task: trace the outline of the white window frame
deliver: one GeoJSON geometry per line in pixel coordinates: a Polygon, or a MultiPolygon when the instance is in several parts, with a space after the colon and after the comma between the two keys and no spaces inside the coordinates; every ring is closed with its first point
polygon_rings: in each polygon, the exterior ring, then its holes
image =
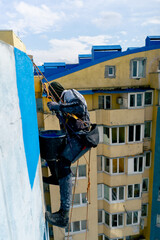
{"type": "Polygon", "coordinates": [[[139,156],[129,157],[128,160],[128,175],[141,174],[144,172],[144,166],[145,160],[143,155],[137,155],[139,156]],[[134,171],[134,163],[136,157],[138,159],[137,164],[137,169],[139,169],[139,164],[140,158],[143,158],[142,163],[142,171],[134,171]]]}
{"type": "Polygon", "coordinates": [[[111,158],[105,157],[107,156],[100,155],[97,157],[101,160],[101,164],[102,170],[98,171],[99,172],[105,172],[106,174],[113,175],[120,175],[125,174],[125,157],[111,158]],[[124,159],[124,172],[119,172],[119,165],[120,159],[124,159]],[[113,159],[117,159],[117,172],[115,173],[113,173],[113,159]],[[109,159],[109,171],[108,173],[105,169],[105,159],[109,159]]]}
{"type": "Polygon", "coordinates": [[[141,198],[142,186],[142,184],[138,183],[136,184],[129,184],[127,187],[127,200],[137,199],[141,198]],[[140,197],[135,197],[134,194],[135,189],[135,185],[140,185],[139,196],[140,197]],[[132,186],[132,197],[128,197],[128,190],[129,186],[132,186]]]}
{"type": "Polygon", "coordinates": [[[111,109],[112,107],[111,108],[112,104],[112,96],[110,95],[99,95],[98,98],[98,109],[111,109]],[[99,108],[99,97],[103,97],[104,98],[103,102],[104,100],[103,106],[104,104],[104,108],[99,108]],[[110,108],[106,108],[106,97],[110,97],[110,108]]]}
{"type": "Polygon", "coordinates": [[[143,205],[146,206],[146,215],[142,216],[142,209],[141,212],[141,217],[143,218],[148,216],[148,203],[142,203],[142,207],[143,205]]]}
{"type": "Polygon", "coordinates": [[[98,200],[104,200],[111,204],[123,202],[125,201],[125,186],[112,187],[107,186],[109,185],[103,184],[98,184],[97,187],[97,197],[98,195],[98,187],[101,192],[100,197],[98,197],[98,200]],[[112,189],[115,188],[117,189],[117,200],[112,200],[112,189]],[[105,196],[104,192],[105,190],[105,186],[108,188],[109,192],[109,199],[106,199],[105,196]],[[123,199],[119,199],[119,189],[122,187],[123,189],[123,199]]]}
{"type": "Polygon", "coordinates": [[[116,126],[108,128],[110,129],[110,136],[111,136],[110,140],[110,144],[113,145],[121,145],[125,144],[126,136],[126,127],[124,126],[116,126]],[[119,130],[121,127],[124,128],[124,142],[122,143],[119,142],[119,130]],[[112,129],[115,128],[117,129],[117,142],[115,143],[112,142],[112,129]]]}
{"type": "Polygon", "coordinates": [[[107,78],[115,78],[116,76],[116,69],[115,65],[106,65],[105,68],[105,73],[104,77],[107,78]],[[109,69],[113,69],[112,70],[113,73],[111,74],[109,73],[109,69]]]}
{"type": "Polygon", "coordinates": [[[142,181],[142,193],[148,193],[149,191],[149,178],[143,178],[142,181]],[[146,179],[148,183],[147,184],[147,190],[143,190],[143,183],[146,179]]]}
{"type": "Polygon", "coordinates": [[[136,59],[131,59],[131,63],[130,61],[131,67],[131,73],[130,74],[132,79],[137,79],[144,78],[146,75],[146,58],[134,58],[136,59]],[[141,62],[144,61],[144,67],[142,76],[140,75],[139,74],[139,63],[141,62]],[[137,62],[137,69],[136,76],[133,76],[133,62],[137,62]]]}
{"type": "MultiPolygon", "coordinates": [[[[85,167],[87,171],[87,168],[85,164],[80,165],[78,167],[77,174],[77,179],[85,179],[87,176],[88,175],[84,176],[79,176],[79,169],[80,167],[85,166],[85,167]]],[[[73,168],[77,169],[77,166],[72,166],[71,169],[72,172],[73,168]]],[[[76,177],[76,176],[72,176],[72,179],[75,179],[76,177]]]]}
{"type": "Polygon", "coordinates": [[[142,142],[143,136],[143,128],[144,130],[143,124],[133,124],[134,125],[130,125],[129,124],[128,129],[127,133],[128,131],[128,136],[127,137],[128,143],[135,143],[142,142]],[[129,127],[132,126],[134,127],[134,134],[133,141],[129,141],[129,127]],[[140,140],[138,141],[136,141],[136,126],[137,126],[140,125],[141,129],[140,134],[140,140]]]}
{"type": "Polygon", "coordinates": [[[119,228],[123,228],[124,226],[124,213],[121,212],[119,213],[110,214],[110,224],[111,226],[110,225],[111,229],[119,228]],[[113,215],[117,215],[118,222],[119,220],[118,216],[121,215],[122,213],[122,218],[123,224],[121,225],[118,224],[118,226],[112,226],[112,217],[113,215]]]}
{"type": "MultiPolygon", "coordinates": [[[[72,235],[74,234],[86,232],[86,228],[84,229],[82,229],[82,221],[88,221],[84,219],[85,220],[75,221],[70,223],[70,229],[69,234],[73,234],[72,235]],[[73,225],[75,222],[79,222],[80,226],[80,230],[78,231],[73,231],[73,225]]],[[[68,236],[68,232],[66,227],[65,230],[65,236],[68,236]]],[[[88,224],[86,225],[88,226],[88,224]]],[[[88,227],[87,228],[88,231],[88,227]]]]}
{"type": "Polygon", "coordinates": [[[145,123],[144,125],[144,138],[149,139],[151,138],[152,134],[152,121],[146,121],[144,122],[146,123],[149,122],[150,124],[150,136],[145,136],[145,123]]]}
{"type": "Polygon", "coordinates": [[[148,151],[144,152],[145,163],[144,167],[145,165],[145,168],[150,168],[151,166],[152,152],[151,151],[148,151]],[[149,166],[146,166],[146,154],[149,153],[150,153],[150,162],[149,166]]]}
{"type": "Polygon", "coordinates": [[[137,225],[141,224],[140,223],[141,211],[139,210],[135,210],[137,211],[128,211],[126,214],[126,226],[137,225]],[[132,213],[132,220],[131,224],[127,224],[127,213],[132,213]],[[138,214],[138,222],[134,223],[133,221],[134,217],[134,213],[137,212],[138,214]]]}
{"type": "Polygon", "coordinates": [[[79,195],[80,201],[80,203],[78,204],[74,204],[73,202],[73,206],[74,208],[83,206],[87,205],[87,197],[87,193],[80,193],[78,194],[78,193],[74,195],[79,195]],[[85,194],[86,196],[86,201],[84,204],[83,201],[83,194],[85,194]]]}
{"type": "Polygon", "coordinates": [[[145,107],[150,106],[154,105],[153,104],[153,90],[148,90],[144,92],[144,105],[145,107]],[[145,94],[151,92],[152,93],[151,104],[145,104],[145,94]]]}
{"type": "Polygon", "coordinates": [[[129,93],[128,96],[128,107],[129,109],[138,108],[143,108],[144,106],[144,93],[142,92],[132,92],[134,93],[129,93]],[[142,105],[141,106],[137,106],[137,96],[138,94],[142,94],[142,105]],[[130,97],[131,95],[135,95],[135,106],[130,106],[130,97]]]}
{"type": "Polygon", "coordinates": [[[121,157],[117,158],[111,158],[110,161],[110,174],[113,175],[125,174],[125,158],[124,157],[121,157]],[[120,173],[119,170],[119,159],[120,159],[123,158],[124,160],[124,172],[120,173]],[[117,159],[117,173],[114,173],[113,170],[113,159],[117,159]]]}

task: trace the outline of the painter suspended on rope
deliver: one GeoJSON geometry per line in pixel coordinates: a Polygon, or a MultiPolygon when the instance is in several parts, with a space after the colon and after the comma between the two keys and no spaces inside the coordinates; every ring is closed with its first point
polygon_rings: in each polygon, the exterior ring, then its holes
{"type": "MultiPolygon", "coordinates": [[[[61,227],[66,227],[68,223],[69,217],[69,211],[71,203],[72,191],[72,177],[71,173],[70,164],[74,162],[89,150],[92,146],[87,144],[85,136],[90,132],[90,120],[86,102],[83,96],[77,91],[73,89],[71,90],[65,90],[60,84],[56,82],[52,82],[49,86],[49,94],[53,97],[54,101],[48,103],[47,105],[50,111],[55,111],[59,121],[61,129],[65,132],[67,141],[67,143],[57,156],[56,153],[53,157],[53,159],[46,159],[49,166],[51,172],[51,176],[47,178],[43,178],[44,182],[51,184],[56,184],[60,186],[60,196],[61,204],[60,209],[57,213],[52,213],[46,212],[46,218],[48,222],[54,225],[61,227]]],[[[98,145],[98,137],[94,139],[96,139],[98,145]]]]}

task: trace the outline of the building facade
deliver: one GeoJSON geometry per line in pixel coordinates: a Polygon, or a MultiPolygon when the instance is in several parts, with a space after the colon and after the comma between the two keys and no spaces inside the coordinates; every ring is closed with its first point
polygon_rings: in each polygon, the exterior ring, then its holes
{"type": "MultiPolygon", "coordinates": [[[[96,149],[92,149],[90,154],[88,153],[80,159],[77,169],[78,175],[76,179],[76,188],[70,229],[62,229],[54,227],[53,231],[56,240],[68,239],[79,240],[83,239],[96,240],[128,240],[137,239],[156,240],[160,239],[160,180],[159,176],[160,172],[160,36],[153,36],[146,38],[144,47],[134,48],[129,48],[123,52],[120,45],[112,46],[93,46],[91,54],[87,54],[79,55],[79,63],[75,64],[55,63],[45,63],[39,68],[49,82],[57,81],[63,85],[65,89],[75,88],[83,94],[87,102],[91,118],[91,122],[97,123],[100,135],[100,143],[96,149]],[[86,201],[86,195],[88,184],[88,178],[90,179],[89,197],[86,201]]],[[[47,108],[47,98],[41,98],[42,88],[40,80],[41,76],[37,76],[35,71],[35,83],[39,129],[58,129],[59,125],[55,115],[51,115],[47,108]]],[[[59,189],[55,186],[46,186],[46,203],[51,211],[56,211],[59,207],[59,189]]],[[[72,167],[73,173],[73,187],[75,183],[76,162],[72,167]]],[[[43,167],[43,173],[48,175],[48,170],[43,167]]]]}

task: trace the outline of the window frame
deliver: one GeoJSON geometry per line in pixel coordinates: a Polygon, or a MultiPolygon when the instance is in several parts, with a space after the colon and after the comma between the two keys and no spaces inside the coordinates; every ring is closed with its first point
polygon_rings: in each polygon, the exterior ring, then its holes
{"type": "Polygon", "coordinates": [[[142,174],[144,171],[145,164],[145,160],[144,155],[136,155],[138,156],[128,157],[128,169],[127,171],[128,175],[142,174]],[[137,164],[137,169],[139,169],[139,164],[140,158],[144,159],[142,161],[142,171],[134,171],[135,161],[135,159],[138,159],[137,164]],[[132,163],[129,163],[129,160],[130,162],[132,158],[132,163]]]}
{"type": "Polygon", "coordinates": [[[149,139],[152,137],[152,121],[145,121],[144,125],[144,138],[149,139]],[[146,126],[145,124],[147,123],[150,123],[150,132],[149,136],[145,136],[145,132],[146,126]]]}
{"type": "MultiPolygon", "coordinates": [[[[97,172],[103,172],[110,175],[120,175],[125,174],[125,158],[124,156],[116,158],[109,158],[107,156],[99,155],[97,157],[97,162],[99,158],[99,161],[101,161],[101,170],[98,170],[98,168],[97,168],[97,172]],[[115,174],[113,171],[113,159],[116,159],[117,161],[117,171],[115,174]],[[123,164],[124,171],[122,172],[120,172],[120,159],[123,159],[124,166],[123,164]],[[106,162],[108,158],[109,161],[109,170],[107,173],[106,169],[106,165],[105,162],[106,162]]],[[[99,165],[99,163],[96,164],[99,165]]]]}
{"type": "Polygon", "coordinates": [[[100,200],[104,200],[111,204],[125,202],[125,186],[123,186],[109,187],[108,185],[104,184],[97,184],[97,199],[100,200]],[[112,200],[112,192],[114,188],[116,188],[117,194],[117,198],[116,200],[112,200]],[[120,194],[120,188],[123,188],[123,199],[121,199],[119,198],[120,194]],[[105,187],[107,187],[108,191],[108,200],[105,196],[105,187]],[[101,194],[98,194],[99,189],[101,192],[101,194]]]}
{"type": "Polygon", "coordinates": [[[143,218],[148,216],[148,203],[142,203],[141,210],[141,217],[143,218]],[[146,214],[144,215],[142,215],[142,211],[143,213],[142,208],[144,205],[146,208],[146,214]]]}
{"type": "Polygon", "coordinates": [[[74,201],[73,204],[74,209],[75,208],[83,206],[86,206],[87,205],[87,198],[85,203],[83,203],[83,194],[86,194],[87,197],[87,193],[78,193],[74,195],[79,195],[80,201],[80,203],[78,204],[74,204],[74,201]]]}
{"type": "Polygon", "coordinates": [[[131,143],[129,144],[134,143],[142,142],[143,138],[143,124],[132,124],[130,125],[128,125],[127,130],[127,136],[128,134],[127,139],[128,143],[131,143]],[[134,130],[133,139],[133,141],[129,141],[129,127],[130,127],[133,126],[134,130]],[[140,128],[140,140],[136,141],[136,126],[140,126],[141,130],[140,128]]]}
{"type": "MultiPolygon", "coordinates": [[[[72,235],[74,234],[86,232],[86,229],[87,231],[88,229],[88,223],[87,225],[87,229],[85,227],[85,229],[82,229],[82,222],[85,221],[86,221],[87,224],[87,220],[83,219],[85,220],[75,221],[70,223],[70,229],[69,234],[73,234],[72,235]],[[80,230],[78,231],[73,231],[73,224],[77,222],[79,222],[80,230]]],[[[68,236],[68,230],[69,229],[65,228],[65,236],[68,236]]]]}
{"type": "Polygon", "coordinates": [[[139,210],[135,210],[137,211],[127,211],[126,216],[126,226],[137,225],[141,224],[140,223],[140,221],[141,211],[139,210]],[[132,222],[129,224],[127,224],[127,214],[130,213],[132,214],[132,222]],[[135,224],[134,221],[134,213],[138,212],[136,213],[138,213],[138,220],[135,224]]]}
{"type": "Polygon", "coordinates": [[[103,142],[104,144],[113,145],[124,145],[126,142],[126,126],[122,125],[120,126],[113,126],[111,127],[107,126],[103,126],[103,142]],[[120,133],[120,128],[124,128],[124,142],[121,143],[120,140],[120,136],[119,131],[120,133]],[[116,128],[117,136],[117,142],[115,143],[113,143],[113,137],[111,136],[113,136],[112,132],[113,134],[113,130],[111,129],[116,128]],[[104,130],[105,128],[109,130],[108,132],[109,136],[109,138],[106,133],[104,135],[104,130]],[[106,138],[105,136],[106,134],[106,138]]]}
{"type": "Polygon", "coordinates": [[[141,198],[142,189],[142,185],[139,183],[135,184],[131,184],[127,185],[127,200],[137,199],[141,198]],[[137,197],[135,197],[135,185],[139,185],[140,186],[139,189],[139,196],[137,197]],[[132,197],[128,197],[128,196],[129,190],[128,192],[129,186],[132,186],[132,197]]]}
{"type": "Polygon", "coordinates": [[[146,168],[150,168],[151,166],[152,152],[153,151],[145,151],[144,154],[145,161],[143,162],[145,163],[144,166],[146,168]],[[146,165],[146,157],[147,153],[150,153],[149,166],[146,165]]]}
{"type": "MultiPolygon", "coordinates": [[[[81,164],[83,165],[79,165],[78,168],[77,173],[77,179],[85,179],[87,177],[87,173],[85,176],[79,176],[79,168],[83,166],[85,166],[86,171],[87,171],[87,167],[86,164],[81,164]]],[[[71,171],[73,175],[73,170],[73,169],[77,169],[77,166],[71,166],[71,171]]],[[[74,180],[76,177],[76,176],[72,175],[74,176],[72,176],[72,180],[74,180]]]]}
{"type": "Polygon", "coordinates": [[[135,58],[130,60],[130,78],[132,79],[136,79],[145,78],[146,76],[146,67],[147,59],[143,57],[139,57],[141,58],[135,58]],[[139,70],[139,66],[140,62],[141,62],[144,61],[143,71],[142,76],[140,75],[139,70]],[[137,67],[136,72],[136,76],[133,76],[133,70],[134,68],[133,63],[136,62],[136,69],[137,67]]]}
{"type": "Polygon", "coordinates": [[[142,92],[135,92],[131,93],[128,93],[128,108],[131,109],[140,108],[144,108],[144,93],[142,92]],[[142,105],[141,106],[137,106],[137,96],[138,94],[142,94],[142,105]],[[130,106],[130,96],[133,95],[135,96],[135,106],[130,106]]]}
{"type": "Polygon", "coordinates": [[[116,78],[116,66],[114,65],[106,65],[105,68],[104,78],[116,78]],[[112,69],[113,70],[113,74],[109,74],[109,69],[112,69]]]}
{"type": "Polygon", "coordinates": [[[111,109],[112,107],[112,95],[99,95],[98,98],[98,109],[102,109],[107,110],[105,109],[111,109]],[[106,98],[109,97],[110,97],[110,107],[108,108],[106,106],[106,98]],[[104,98],[103,101],[104,108],[100,108],[100,98],[103,97],[104,98]]]}
{"type": "Polygon", "coordinates": [[[154,105],[153,104],[153,90],[148,90],[144,92],[144,105],[145,107],[150,106],[154,105]],[[152,93],[151,104],[146,104],[145,102],[146,98],[145,97],[146,93],[150,93],[151,92],[152,93]]]}
{"type": "Polygon", "coordinates": [[[149,191],[149,178],[143,178],[142,181],[142,193],[148,193],[149,191]],[[146,179],[147,181],[147,190],[145,190],[144,191],[143,184],[146,179]]]}

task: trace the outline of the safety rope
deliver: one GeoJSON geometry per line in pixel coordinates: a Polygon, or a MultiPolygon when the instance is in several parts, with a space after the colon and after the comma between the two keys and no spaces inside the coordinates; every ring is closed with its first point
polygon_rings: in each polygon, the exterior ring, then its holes
{"type": "MultiPolygon", "coordinates": [[[[88,166],[88,180],[87,191],[86,195],[87,201],[86,218],[86,233],[85,240],[87,240],[88,221],[88,207],[90,203],[90,154],[91,150],[89,150],[89,163],[87,160],[84,154],[83,156],[85,159],[88,166]]],[[[71,222],[73,210],[74,201],[76,188],[78,172],[79,160],[78,158],[77,163],[76,171],[75,182],[72,197],[72,204],[70,214],[69,220],[68,237],[67,239],[69,240],[69,235],[71,226],[71,222]]],[[[61,99],[62,103],[64,101],[62,100],[54,89],[48,81],[44,75],[36,65],[33,61],[32,58],[31,60],[39,78],[41,82],[43,87],[46,88],[46,87],[41,78],[40,75],[41,74],[46,81],[54,92],[60,101],[61,99]]],[[[48,89],[51,96],[54,100],[55,102],[55,100],[52,93],[51,93],[49,89],[48,89]]],[[[47,97],[49,97],[48,92],[47,90],[47,97]]],[[[84,120],[79,119],[82,121],[84,120]]]]}

